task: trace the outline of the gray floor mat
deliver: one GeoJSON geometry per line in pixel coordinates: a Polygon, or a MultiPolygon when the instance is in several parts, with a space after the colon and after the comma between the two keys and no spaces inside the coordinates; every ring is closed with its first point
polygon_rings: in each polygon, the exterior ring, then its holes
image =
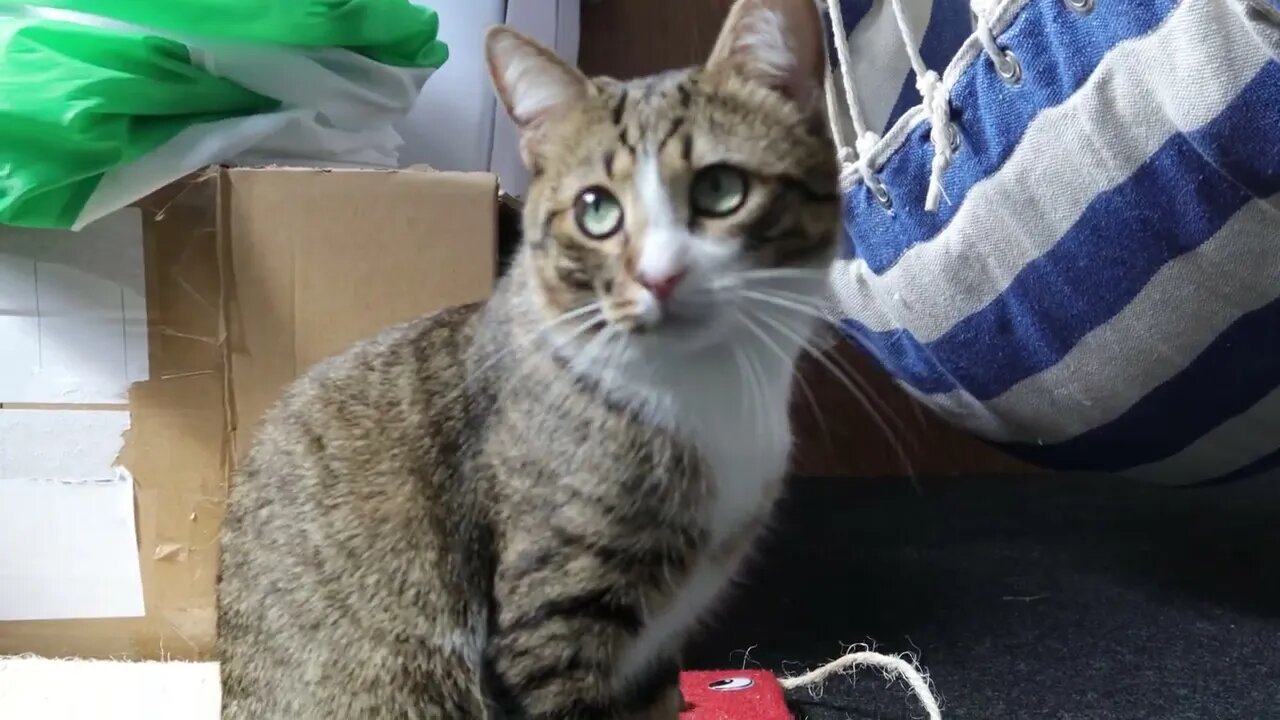
{"type": "MultiPolygon", "coordinates": [[[[1244,482],[1189,490],[1143,486],[1116,479],[1039,478],[935,480],[931,482],[795,479],[761,558],[688,658],[692,667],[740,667],[749,648],[748,664],[791,673],[817,665],[838,653],[842,644],[875,641],[886,652],[917,649],[944,700],[944,717],[956,720],[1199,720],[1280,718],[1280,482],[1244,482]]],[[[866,672],[854,682],[842,678],[828,684],[819,700],[801,691],[791,697],[797,717],[813,720],[895,720],[924,716],[903,691],[866,672]]]]}

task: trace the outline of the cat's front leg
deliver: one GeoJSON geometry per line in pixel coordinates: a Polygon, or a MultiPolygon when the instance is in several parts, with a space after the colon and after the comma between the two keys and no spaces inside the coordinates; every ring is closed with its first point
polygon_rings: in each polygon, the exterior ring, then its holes
{"type": "Polygon", "coordinates": [[[639,720],[677,720],[680,713],[685,707],[685,700],[677,682],[663,689],[649,707],[640,711],[639,720]]]}
{"type": "Polygon", "coordinates": [[[488,652],[493,698],[510,716],[532,720],[675,720],[680,712],[667,689],[674,688],[675,674],[671,672],[653,691],[639,695],[618,682],[619,662],[644,623],[643,589],[628,578],[622,567],[602,560],[598,555],[549,546],[534,539],[500,562],[494,585],[495,609],[488,652]]]}
{"type": "Polygon", "coordinates": [[[636,720],[675,720],[684,708],[685,702],[679,686],[680,663],[675,657],[653,661],[650,665],[629,682],[625,692],[627,717],[636,720]]]}
{"type": "MultiPolygon", "coordinates": [[[[659,716],[638,715],[633,703],[615,688],[615,669],[619,650],[634,636],[640,609],[626,598],[613,596],[608,590],[583,590],[567,588],[547,588],[544,596],[502,607],[489,650],[489,665],[492,670],[494,698],[509,716],[531,720],[634,720],[659,716]]],[[[675,719],[674,713],[663,720],[675,719]]]]}

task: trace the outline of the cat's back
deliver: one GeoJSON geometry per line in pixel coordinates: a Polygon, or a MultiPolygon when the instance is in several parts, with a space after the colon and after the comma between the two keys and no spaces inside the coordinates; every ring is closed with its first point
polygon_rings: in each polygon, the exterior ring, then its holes
{"type": "Polygon", "coordinates": [[[234,485],[231,506],[243,510],[249,507],[243,499],[251,493],[279,494],[288,499],[313,486],[331,501],[335,492],[352,491],[351,501],[366,499],[370,491],[392,489],[378,486],[377,479],[391,474],[449,466],[458,449],[451,444],[460,438],[477,388],[466,384],[466,357],[478,318],[479,305],[451,309],[392,328],[312,367],[288,387],[281,399],[264,418],[234,485]],[[285,484],[280,478],[287,473],[294,482],[285,484]],[[353,482],[358,478],[374,482],[353,482]]]}

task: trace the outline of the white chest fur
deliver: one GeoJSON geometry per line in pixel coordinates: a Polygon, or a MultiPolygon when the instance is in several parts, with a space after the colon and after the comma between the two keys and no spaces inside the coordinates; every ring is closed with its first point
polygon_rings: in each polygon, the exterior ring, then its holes
{"type": "Polygon", "coordinates": [[[744,383],[731,358],[690,367],[686,365],[680,379],[671,379],[678,388],[671,418],[693,444],[709,467],[713,489],[711,501],[704,511],[709,548],[661,612],[650,618],[628,651],[620,669],[619,681],[627,680],[679,644],[687,633],[706,613],[738,571],[747,548],[727,545],[735,536],[761,519],[775,495],[774,486],[785,474],[792,440],[788,412],[792,365],[779,357],[766,360],[756,355],[751,371],[752,381],[744,383]]]}

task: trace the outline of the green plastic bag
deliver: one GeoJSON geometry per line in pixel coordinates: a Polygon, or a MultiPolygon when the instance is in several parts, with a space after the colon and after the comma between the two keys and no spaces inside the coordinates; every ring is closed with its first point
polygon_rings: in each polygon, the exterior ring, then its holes
{"type": "MultiPolygon", "coordinates": [[[[314,47],[342,47],[391,65],[425,67],[439,67],[447,58],[447,46],[437,40],[438,16],[434,11],[403,0],[42,0],[35,5],[106,17],[153,29],[186,35],[314,47]]],[[[0,0],[0,6],[23,4],[0,0]]]]}
{"type": "Polygon", "coordinates": [[[0,131],[0,223],[44,227],[70,227],[106,169],[124,164],[164,143],[192,124],[272,110],[278,103],[192,67],[186,46],[162,38],[112,33],[96,28],[48,22],[0,18],[0,131]]]}
{"type": "MultiPolygon", "coordinates": [[[[0,0],[0,224],[53,228],[77,228],[207,164],[226,161],[253,147],[254,139],[278,140],[287,131],[334,153],[337,162],[361,156],[362,141],[377,143],[376,157],[387,158],[389,114],[408,110],[427,78],[447,57],[447,48],[435,38],[436,14],[402,0],[358,0],[346,2],[243,0],[51,0],[43,5],[109,18],[105,26],[0,0]],[[294,77],[279,75],[296,64],[311,74],[309,84],[291,83],[288,106],[256,85],[263,67],[276,69],[278,87],[294,77]],[[354,97],[373,96],[367,109],[353,101],[343,105],[342,88],[357,88],[376,77],[386,81],[371,87],[396,88],[397,96],[378,96],[370,89],[349,93],[354,97]],[[361,127],[325,127],[335,107],[361,127]],[[255,93],[229,78],[238,62],[241,82],[262,91],[255,93]],[[245,58],[274,58],[245,69],[245,58]],[[319,89],[313,105],[307,102],[313,83],[319,89]],[[199,37],[210,37],[207,47],[199,47],[199,37]],[[335,52],[351,59],[334,63],[335,52]],[[196,14],[209,19],[194,27],[196,14]],[[218,77],[204,69],[219,66],[218,77]],[[296,33],[286,26],[297,19],[296,33]]],[[[321,151],[316,160],[331,160],[321,151]]]]}

